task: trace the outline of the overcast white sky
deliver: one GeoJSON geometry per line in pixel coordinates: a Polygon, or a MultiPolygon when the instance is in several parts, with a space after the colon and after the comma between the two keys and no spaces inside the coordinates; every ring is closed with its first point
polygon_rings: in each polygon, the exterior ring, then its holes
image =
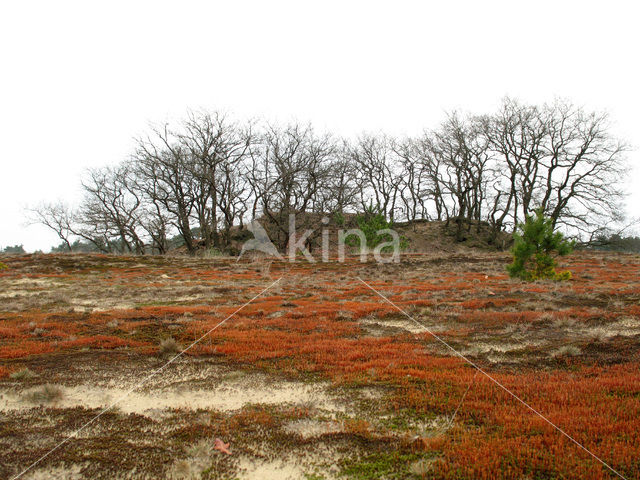
{"type": "MultiPolygon", "coordinates": [[[[243,117],[258,116],[281,121],[298,119],[346,136],[365,130],[383,130],[393,134],[413,134],[436,124],[447,110],[492,111],[504,95],[541,103],[562,95],[590,109],[608,109],[618,135],[639,146],[638,115],[640,107],[638,63],[638,12],[631,2],[486,2],[322,1],[133,2],[24,1],[1,2],[0,12],[0,246],[23,244],[27,250],[44,249],[59,243],[55,235],[38,226],[25,226],[24,207],[45,200],[78,201],[80,176],[85,168],[119,162],[131,151],[133,137],[144,131],[148,123],[181,116],[188,109],[224,109],[243,117]]],[[[640,209],[640,170],[630,173],[628,212],[635,217],[640,209]]],[[[640,152],[631,153],[632,164],[640,152]]]]}

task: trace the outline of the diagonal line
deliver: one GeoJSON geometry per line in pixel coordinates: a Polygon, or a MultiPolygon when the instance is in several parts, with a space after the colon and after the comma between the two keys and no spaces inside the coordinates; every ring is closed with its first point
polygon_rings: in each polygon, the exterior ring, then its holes
{"type": "Polygon", "coordinates": [[[477,369],[473,377],[469,383],[467,388],[462,397],[449,422],[449,427],[452,425],[459,410],[463,404],[464,401],[473,384],[474,381],[478,373],[477,369]]]}
{"type": "Polygon", "coordinates": [[[561,428],[554,423],[512,391],[492,376],[486,372],[471,360],[459,352],[440,337],[410,315],[404,310],[384,295],[358,276],[357,279],[375,293],[415,323],[423,328],[432,336],[459,357],[519,402],[542,419],[576,445],[587,453],[620,478],[628,480],[608,464],[580,443],[561,428]]]}
{"type": "MultiPolygon", "coordinates": [[[[473,383],[476,377],[478,372],[476,371],[471,381],[470,381],[467,389],[461,398],[450,420],[446,424],[446,428],[450,428],[456,415],[463,403],[465,398],[473,383]]],[[[416,340],[421,341],[423,340],[416,332],[410,332],[416,340]]],[[[419,326],[423,329],[427,328],[422,325],[419,326]]],[[[454,395],[452,393],[449,398],[454,395]]]]}
{"type": "Polygon", "coordinates": [[[30,465],[17,475],[10,479],[15,480],[21,477],[44,459],[67,443],[73,438],[77,436],[80,432],[93,423],[106,412],[110,410],[127,397],[134,391],[145,384],[154,376],[159,373],[206,337],[212,332],[221,326],[243,309],[279,282],[282,278],[282,276],[268,286],[242,305],[188,346],[160,367],[154,370],[141,381],[128,390],[115,401],[104,409],[94,417],[83,425],[30,465]]]}

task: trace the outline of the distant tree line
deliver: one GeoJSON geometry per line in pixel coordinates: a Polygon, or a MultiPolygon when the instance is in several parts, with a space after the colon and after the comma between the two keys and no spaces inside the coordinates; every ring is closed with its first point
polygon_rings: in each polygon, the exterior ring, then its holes
{"type": "Polygon", "coordinates": [[[24,249],[22,244],[17,244],[13,246],[7,246],[0,250],[0,253],[9,254],[22,254],[26,253],[24,249]]]}
{"type": "Polygon", "coordinates": [[[483,224],[496,240],[501,232],[510,232],[540,207],[555,227],[588,240],[607,232],[607,227],[622,219],[620,183],[626,168],[627,145],[611,134],[606,113],[588,112],[563,100],[538,106],[505,99],[497,112],[485,115],[450,114],[439,126],[416,137],[398,138],[383,134],[364,134],[353,140],[317,132],[312,126],[295,123],[285,126],[235,121],[220,113],[191,113],[179,124],[157,126],[138,139],[130,158],[116,165],[89,170],[82,184],[85,193],[83,202],[75,209],[60,203],[46,203],[33,210],[37,221],[53,229],[69,251],[81,243],[102,252],[165,253],[172,247],[171,239],[177,236],[190,254],[201,248],[228,248],[233,229],[260,217],[276,227],[278,247],[284,248],[289,237],[289,214],[343,214],[360,212],[372,208],[391,221],[441,221],[452,227],[458,241],[466,232],[483,224]]]}
{"type": "Polygon", "coordinates": [[[598,235],[593,241],[589,243],[588,247],[598,250],[640,253],[640,237],[636,236],[624,236],[616,233],[611,235],[598,235]]]}

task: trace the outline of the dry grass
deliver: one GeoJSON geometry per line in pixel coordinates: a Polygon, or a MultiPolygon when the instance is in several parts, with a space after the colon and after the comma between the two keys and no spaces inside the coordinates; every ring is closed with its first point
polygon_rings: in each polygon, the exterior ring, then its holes
{"type": "Polygon", "coordinates": [[[10,374],[10,378],[14,380],[27,380],[33,378],[37,376],[37,374],[32,371],[28,368],[25,368],[18,371],[16,371],[10,374]]]}
{"type": "Polygon", "coordinates": [[[159,345],[159,353],[162,355],[166,355],[175,354],[181,351],[181,347],[174,338],[170,337],[161,341],[159,345]]]}
{"type": "Polygon", "coordinates": [[[420,478],[426,478],[428,474],[432,471],[432,465],[435,461],[431,459],[427,460],[428,459],[422,459],[414,462],[410,464],[409,469],[410,473],[420,478]]]}
{"type": "Polygon", "coordinates": [[[567,345],[558,348],[551,353],[551,357],[574,356],[580,355],[582,353],[581,349],[575,346],[571,345],[567,345]]]}
{"type": "Polygon", "coordinates": [[[176,460],[167,472],[167,478],[174,480],[194,480],[202,478],[202,473],[211,462],[214,455],[213,443],[207,439],[203,439],[197,443],[187,448],[186,453],[187,457],[176,460]]]}
{"type": "Polygon", "coordinates": [[[42,337],[46,332],[46,329],[40,328],[36,328],[31,332],[32,336],[38,337],[42,337]]]}
{"type": "Polygon", "coordinates": [[[42,404],[53,404],[58,402],[64,398],[64,391],[60,386],[49,384],[44,385],[36,388],[24,394],[24,399],[31,403],[42,404]]]}

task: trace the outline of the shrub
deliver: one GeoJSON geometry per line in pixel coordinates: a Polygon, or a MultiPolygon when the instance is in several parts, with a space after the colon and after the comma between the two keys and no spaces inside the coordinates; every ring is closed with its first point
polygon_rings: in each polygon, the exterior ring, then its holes
{"type": "MultiPolygon", "coordinates": [[[[393,229],[393,222],[387,220],[385,216],[376,208],[371,206],[366,209],[364,213],[356,216],[355,220],[358,227],[363,233],[365,237],[368,249],[372,249],[384,242],[392,241],[391,235],[387,233],[378,234],[382,230],[393,229]]],[[[346,242],[351,246],[362,249],[359,238],[355,237],[349,237],[346,242]]],[[[406,238],[400,236],[400,248],[405,249],[408,243],[406,238]]],[[[389,246],[382,248],[382,252],[387,253],[393,249],[389,246]]]]}
{"type": "Polygon", "coordinates": [[[213,247],[208,249],[201,252],[201,256],[205,258],[214,258],[224,256],[224,252],[218,248],[213,247]]]}
{"type": "Polygon", "coordinates": [[[519,226],[519,231],[514,234],[513,261],[507,268],[510,276],[528,280],[546,279],[561,280],[569,280],[572,274],[568,271],[556,272],[555,267],[557,266],[556,255],[561,256],[566,255],[572,251],[575,243],[565,239],[561,232],[554,232],[552,219],[545,218],[541,210],[537,210],[534,216],[527,216],[525,223],[519,226]]]}
{"type": "Polygon", "coordinates": [[[43,404],[47,404],[54,403],[60,400],[64,397],[64,391],[59,387],[55,385],[46,384],[25,394],[25,398],[29,401],[33,403],[43,404]]]}
{"type": "Polygon", "coordinates": [[[178,353],[181,349],[179,345],[176,340],[171,337],[161,341],[159,347],[159,354],[173,354],[178,353]]]}
{"type": "Polygon", "coordinates": [[[0,262],[0,271],[7,269],[8,269],[8,266],[2,262],[0,262]]]}

